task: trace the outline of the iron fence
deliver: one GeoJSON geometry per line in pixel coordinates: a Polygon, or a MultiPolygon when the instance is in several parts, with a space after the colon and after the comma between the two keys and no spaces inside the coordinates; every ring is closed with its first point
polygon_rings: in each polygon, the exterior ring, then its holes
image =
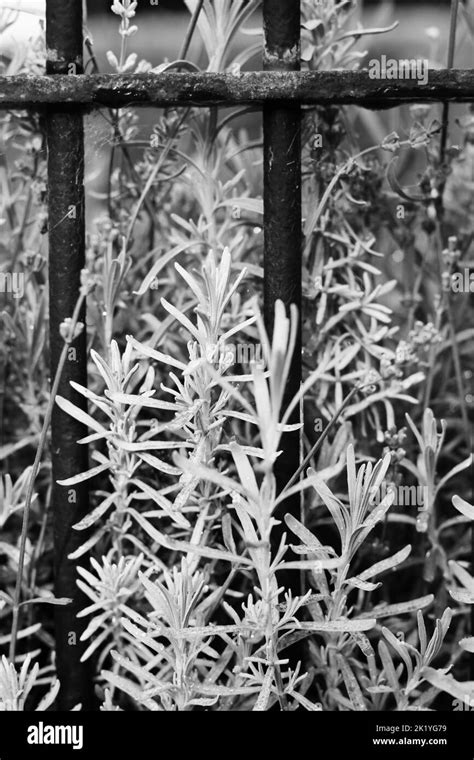
{"type": "MultiPolygon", "coordinates": [[[[79,291],[85,244],[84,144],[83,117],[89,110],[105,107],[143,106],[154,107],[254,105],[263,109],[264,139],[264,311],[267,328],[271,333],[275,300],[296,304],[301,315],[301,110],[304,105],[320,106],[350,104],[377,110],[415,102],[474,102],[474,70],[430,70],[427,84],[422,87],[412,79],[390,81],[373,79],[365,71],[300,72],[300,0],[264,0],[264,71],[234,74],[180,73],[117,75],[83,75],[83,0],[46,0],[47,67],[45,76],[13,76],[0,78],[0,109],[38,109],[45,118],[48,150],[49,255],[51,378],[55,375],[63,345],[59,326],[73,313],[79,291]]],[[[87,447],[76,442],[87,433],[81,424],[56,407],[52,421],[53,514],[55,549],[55,594],[73,599],[72,605],[56,608],[56,670],[62,685],[59,706],[67,710],[80,701],[85,709],[93,703],[92,684],[87,664],[81,663],[80,629],[76,614],[83,603],[75,582],[77,563],[68,559],[80,537],[71,527],[88,512],[88,485],[78,486],[75,503],[68,503],[66,489],[55,482],[87,469],[87,447]],[[74,644],[69,640],[71,630],[77,633],[74,644]]],[[[76,359],[66,363],[58,393],[79,405],[77,394],[72,400],[71,380],[86,386],[87,374],[86,337],[84,333],[75,339],[76,359]]],[[[298,448],[290,433],[284,440],[280,482],[287,482],[299,467],[298,448]]],[[[287,388],[288,398],[298,390],[301,379],[301,350],[296,350],[287,388]]],[[[79,317],[85,322],[85,307],[79,317]]]]}

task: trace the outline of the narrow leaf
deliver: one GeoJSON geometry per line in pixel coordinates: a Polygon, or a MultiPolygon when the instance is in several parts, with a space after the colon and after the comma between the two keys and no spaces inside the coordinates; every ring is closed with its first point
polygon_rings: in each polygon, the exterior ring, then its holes
{"type": "Polygon", "coordinates": [[[377,606],[367,612],[360,614],[359,618],[372,617],[379,619],[384,617],[395,616],[408,613],[415,612],[428,606],[433,602],[434,596],[431,594],[426,596],[405,602],[389,605],[384,603],[377,606]]]}
{"type": "Polygon", "coordinates": [[[374,564],[358,575],[361,580],[367,580],[395,567],[403,562],[409,555],[411,551],[411,545],[407,545],[395,554],[374,564]]]}

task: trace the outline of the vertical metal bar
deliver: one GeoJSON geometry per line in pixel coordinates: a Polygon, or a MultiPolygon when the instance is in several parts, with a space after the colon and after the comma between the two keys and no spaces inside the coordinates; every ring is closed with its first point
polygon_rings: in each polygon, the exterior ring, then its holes
{"type": "MultiPolygon", "coordinates": [[[[79,661],[84,650],[80,640],[84,624],[75,616],[84,603],[76,584],[76,564],[67,557],[85,538],[71,527],[88,512],[88,491],[86,483],[70,489],[59,486],[57,480],[68,478],[85,470],[88,465],[87,448],[76,443],[86,432],[83,425],[66,414],[56,406],[52,418],[52,505],[54,532],[55,572],[55,594],[59,597],[68,597],[73,600],[70,605],[56,608],[56,664],[61,686],[58,702],[59,709],[68,710],[80,701],[86,710],[92,706],[93,685],[88,666],[79,661]]],[[[78,109],[54,106],[47,113],[49,232],[50,344],[51,358],[51,375],[54,379],[63,343],[59,327],[65,319],[72,316],[79,295],[81,270],[85,263],[84,178],[84,141],[82,113],[78,109]]],[[[81,0],[46,0],[47,74],[82,74],[83,38],[83,8],[81,0]]],[[[73,343],[59,386],[59,394],[84,408],[82,398],[70,386],[71,379],[86,386],[87,371],[86,354],[86,331],[73,343]]],[[[85,308],[79,318],[85,325],[85,308]]]]}
{"type": "MultiPolygon", "coordinates": [[[[274,315],[274,303],[278,298],[284,302],[288,312],[291,303],[298,307],[301,326],[301,265],[302,261],[301,194],[301,109],[297,106],[272,106],[265,106],[263,112],[264,129],[264,314],[267,331],[272,335],[274,315]]],[[[264,69],[269,70],[293,71],[300,69],[300,0],[263,0],[265,45],[264,50],[264,69]]],[[[282,442],[283,451],[276,470],[277,486],[282,488],[298,468],[299,460],[299,439],[298,432],[284,435],[282,442]]],[[[286,391],[286,404],[299,389],[301,380],[301,332],[300,328],[286,391]]],[[[286,501],[286,509],[299,514],[299,498],[294,498],[294,505],[286,501]]],[[[297,405],[292,422],[298,422],[299,411],[297,405]]]]}

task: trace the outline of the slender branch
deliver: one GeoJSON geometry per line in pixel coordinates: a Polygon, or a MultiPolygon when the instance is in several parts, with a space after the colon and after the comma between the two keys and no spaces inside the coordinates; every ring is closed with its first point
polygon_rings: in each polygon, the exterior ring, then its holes
{"type": "Polygon", "coordinates": [[[139,215],[142,206],[146,200],[148,193],[152,186],[167,156],[172,148],[173,142],[177,137],[180,129],[191,109],[186,109],[176,124],[161,153],[147,180],[147,181],[133,212],[127,230],[125,246],[127,249],[131,238],[135,224],[139,215]]]}
{"type": "MultiPolygon", "coordinates": [[[[451,0],[450,30],[449,35],[448,52],[447,69],[449,70],[453,69],[456,37],[457,21],[459,5],[459,0],[451,0]]],[[[443,107],[442,124],[440,146],[440,163],[442,164],[444,161],[446,149],[449,123],[449,114],[450,106],[448,102],[446,102],[443,107]]]]}
{"type": "Polygon", "coordinates": [[[304,470],[314,456],[319,450],[342,413],[357,392],[361,390],[364,386],[355,386],[350,392],[336,413],[332,418],[320,436],[296,471],[286,485],[282,492],[282,494],[290,488],[296,481],[299,476],[304,470]]]}
{"type": "Polygon", "coordinates": [[[468,448],[469,451],[471,447],[471,427],[469,419],[466,401],[459,346],[456,339],[456,332],[453,312],[449,296],[447,293],[446,303],[446,307],[451,336],[452,354],[459,397],[459,402],[464,431],[468,448]]]}
{"type": "Polygon", "coordinates": [[[28,484],[23,515],[17,574],[12,612],[13,617],[9,656],[10,661],[14,664],[17,643],[21,602],[21,589],[25,562],[26,546],[33,493],[36,480],[40,468],[55,401],[65,363],[67,359],[68,350],[75,337],[75,333],[81,311],[82,306],[86,297],[86,292],[83,288],[77,301],[69,327],[68,335],[64,341],[64,346],[61,353],[46,410],[39,442],[29,479],[28,484]]]}
{"type": "Polygon", "coordinates": [[[191,18],[182,47],[178,56],[178,60],[184,60],[188,52],[191,41],[195,31],[200,14],[204,4],[204,0],[199,0],[191,18]]]}

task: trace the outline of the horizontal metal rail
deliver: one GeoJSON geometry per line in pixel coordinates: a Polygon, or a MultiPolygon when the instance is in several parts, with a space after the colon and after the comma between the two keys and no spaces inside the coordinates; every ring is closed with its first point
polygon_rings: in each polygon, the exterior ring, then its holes
{"type": "Polygon", "coordinates": [[[375,110],[394,107],[407,103],[442,102],[474,102],[474,69],[464,70],[430,70],[427,84],[421,84],[415,79],[391,80],[370,78],[368,71],[327,71],[319,72],[275,71],[245,72],[238,75],[205,73],[176,73],[118,75],[114,74],[88,75],[22,76],[0,77],[0,109],[30,109],[50,105],[74,105],[86,108],[137,106],[167,107],[172,106],[230,106],[236,104],[262,106],[270,104],[300,105],[333,105],[352,104],[375,110]]]}

